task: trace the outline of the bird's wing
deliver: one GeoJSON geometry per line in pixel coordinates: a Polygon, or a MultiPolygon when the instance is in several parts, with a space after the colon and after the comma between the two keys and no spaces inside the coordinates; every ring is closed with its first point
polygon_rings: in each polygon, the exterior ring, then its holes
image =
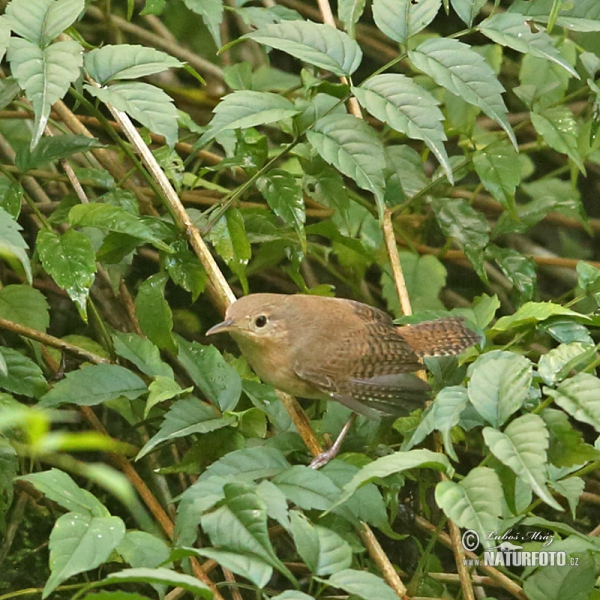
{"type": "Polygon", "coordinates": [[[429,385],[411,373],[422,368],[420,361],[406,340],[399,334],[390,317],[381,311],[358,303],[353,303],[353,318],[344,320],[344,331],[337,330],[334,335],[315,330],[311,341],[318,344],[321,361],[311,360],[304,351],[301,359],[294,362],[293,368],[298,377],[312,384],[325,394],[359,413],[372,418],[384,414],[405,414],[423,405],[428,397],[429,385]]]}

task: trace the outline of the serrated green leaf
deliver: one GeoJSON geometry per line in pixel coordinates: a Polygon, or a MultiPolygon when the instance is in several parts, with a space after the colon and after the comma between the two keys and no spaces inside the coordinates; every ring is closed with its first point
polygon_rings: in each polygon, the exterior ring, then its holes
{"type": "Polygon", "coordinates": [[[32,282],[31,264],[28,256],[25,251],[28,247],[20,232],[22,228],[11,215],[4,208],[0,207],[0,257],[6,260],[12,265],[19,262],[25,274],[28,282],[32,282]]]}
{"type": "Polygon", "coordinates": [[[449,182],[453,183],[452,171],[443,141],[447,139],[442,123],[444,119],[442,112],[438,108],[439,102],[435,97],[408,77],[398,74],[385,74],[373,77],[358,87],[352,87],[353,92],[363,107],[376,118],[412,139],[423,140],[435,155],[445,171],[449,182]]]}
{"type": "Polygon", "coordinates": [[[48,385],[41,369],[31,360],[14,349],[0,346],[0,350],[7,374],[0,373],[0,388],[10,392],[36,398],[43,396],[48,391],[48,385]]]}
{"type": "Polygon", "coordinates": [[[446,453],[457,462],[459,460],[454,449],[452,444],[451,433],[452,428],[458,424],[460,420],[460,416],[468,401],[468,396],[467,391],[464,387],[458,386],[451,386],[443,389],[438,393],[433,403],[434,409],[433,419],[435,428],[441,433],[446,453]]]}
{"type": "Polygon", "coordinates": [[[496,458],[512,469],[519,478],[523,481],[547,504],[557,510],[563,511],[561,506],[552,496],[546,485],[547,473],[547,451],[549,444],[549,433],[542,418],[535,414],[529,413],[517,418],[509,424],[503,432],[487,427],[483,429],[484,440],[496,458]]]}
{"type": "Polygon", "coordinates": [[[33,150],[39,141],[47,124],[52,104],[65,96],[71,84],[79,77],[83,59],[81,46],[73,40],[59,41],[43,49],[24,39],[13,37],[7,53],[7,57],[11,65],[12,74],[18,82],[33,107],[35,115],[32,138],[30,146],[33,150]]]}
{"type": "Polygon", "coordinates": [[[37,238],[37,249],[43,266],[47,273],[51,275],[55,282],[68,293],[70,298],[74,301],[83,320],[87,322],[87,315],[86,304],[96,271],[95,255],[92,245],[87,236],[73,229],[67,230],[64,234],[60,235],[50,230],[45,229],[40,231],[37,238]]]}
{"type": "Polygon", "coordinates": [[[206,143],[220,132],[238,129],[245,129],[258,126],[271,124],[296,115],[300,112],[291,101],[280,95],[268,92],[262,92],[247,90],[240,90],[226,95],[214,109],[214,117],[210,123],[207,131],[197,143],[202,144],[206,143]]]}
{"type": "MultiPolygon", "coordinates": [[[[591,32],[600,31],[600,8],[595,0],[578,0],[575,2],[569,2],[562,5],[556,19],[556,24],[560,26],[565,27],[572,31],[591,32]]],[[[513,12],[532,17],[540,22],[547,23],[550,15],[555,5],[554,0],[517,0],[508,8],[508,12],[513,12]]]]}
{"type": "Polygon", "coordinates": [[[0,317],[37,330],[45,333],[50,323],[49,306],[44,295],[39,290],[24,284],[7,285],[0,290],[0,317]]]}
{"type": "Polygon", "coordinates": [[[85,0],[13,0],[7,4],[5,16],[13,31],[30,42],[42,48],[48,45],[75,21],[85,8],[85,0]]]}
{"type": "Polygon", "coordinates": [[[365,0],[340,0],[338,3],[338,17],[342,22],[347,33],[354,39],[354,33],[355,25],[363,14],[365,6],[365,0]]]}
{"type": "Polygon", "coordinates": [[[396,473],[400,473],[406,470],[416,468],[431,468],[449,473],[453,470],[449,461],[445,455],[427,450],[422,449],[405,452],[398,452],[379,458],[362,468],[343,489],[341,495],[337,500],[336,505],[340,504],[346,500],[361,486],[377,478],[383,478],[396,473]]]}
{"type": "Polygon", "coordinates": [[[222,412],[234,410],[242,392],[241,379],[234,367],[227,363],[217,349],[213,346],[203,346],[195,342],[190,342],[177,335],[179,350],[177,358],[195,383],[209,399],[217,405],[222,412]]]}
{"type": "Polygon", "coordinates": [[[349,567],[352,561],[352,551],[350,545],[331,529],[312,524],[298,511],[291,511],[291,532],[298,552],[311,571],[317,575],[328,575],[349,567]]]}
{"type": "Polygon", "coordinates": [[[266,506],[255,492],[253,487],[247,484],[235,483],[228,483],[224,485],[225,501],[218,509],[203,516],[201,520],[202,527],[209,537],[214,546],[218,549],[244,553],[258,558],[275,568],[295,583],[295,578],[276,555],[268,535],[266,506]]]}
{"type": "Polygon", "coordinates": [[[90,203],[86,204],[78,204],[69,210],[69,224],[74,227],[96,227],[113,232],[126,234],[153,244],[162,250],[170,253],[170,249],[153,230],[148,221],[143,220],[120,207],[99,203],[90,203]]]}
{"type": "Polygon", "coordinates": [[[600,431],[600,379],[589,373],[580,373],[572,377],[565,380],[554,390],[548,388],[544,388],[544,392],[553,398],[556,403],[574,418],[578,420],[591,425],[598,431],[600,431]]]}
{"type": "Polygon", "coordinates": [[[519,293],[521,300],[530,300],[536,290],[537,277],[536,270],[536,264],[531,258],[511,248],[501,248],[491,243],[486,249],[485,254],[486,258],[495,260],[504,274],[514,286],[519,293]]]}
{"type": "Polygon", "coordinates": [[[514,198],[516,187],[521,181],[521,170],[517,154],[513,146],[506,143],[495,143],[492,148],[476,151],[473,155],[473,165],[484,187],[497,199],[507,211],[511,211],[515,214],[514,198]]]}
{"type": "Polygon", "coordinates": [[[572,362],[578,359],[584,360],[592,357],[595,353],[595,346],[588,344],[584,344],[580,342],[574,342],[567,344],[562,344],[557,347],[552,349],[547,353],[542,355],[539,360],[538,367],[538,373],[547,385],[552,385],[565,378],[568,373],[564,373],[564,367],[567,365],[571,366],[572,362]]]}
{"type": "Polygon", "coordinates": [[[182,67],[183,63],[168,54],[151,48],[139,45],[120,44],[116,45],[106,45],[100,48],[95,48],[84,56],[84,65],[89,74],[97,83],[104,85],[111,81],[129,79],[136,79],[159,73],[170,68],[182,67]]]}
{"type": "Polygon", "coordinates": [[[386,163],[382,144],[374,129],[362,120],[350,115],[342,115],[334,114],[323,118],[316,122],[313,128],[306,132],[308,140],[324,160],[355,181],[358,186],[373,193],[382,212],[383,209],[383,197],[385,182],[381,166],[386,163]]]}
{"type": "Polygon", "coordinates": [[[543,31],[532,31],[524,15],[511,13],[497,13],[479,24],[477,28],[485,35],[498,44],[507,46],[524,54],[528,54],[551,61],[561,66],[573,76],[579,80],[579,75],[554,46],[551,37],[543,31]]]}
{"type": "Polygon", "coordinates": [[[133,567],[147,567],[154,568],[165,562],[169,559],[170,553],[169,548],[165,541],[156,536],[144,531],[128,531],[119,545],[116,550],[123,560],[133,567]]]}
{"type": "Polygon", "coordinates": [[[98,98],[103,102],[126,113],[154,133],[164,136],[168,146],[172,149],[177,141],[178,126],[177,121],[178,117],[177,110],[173,103],[173,98],[160,89],[152,85],[138,81],[125,83],[117,83],[108,87],[100,88],[85,84],[85,89],[93,96],[98,98]]]}
{"type": "Polygon", "coordinates": [[[507,118],[507,110],[501,95],[504,89],[496,77],[491,67],[485,62],[484,58],[475,52],[467,45],[454,39],[446,38],[431,38],[418,46],[415,50],[409,51],[409,56],[414,65],[434,79],[436,83],[470,104],[478,107],[488,116],[499,123],[506,132],[514,146],[517,147],[516,139],[507,118]]]}
{"type": "Polygon", "coordinates": [[[29,482],[49,499],[71,512],[83,515],[98,517],[106,517],[111,515],[104,505],[90,492],[79,487],[66,472],[53,468],[47,471],[21,476],[19,479],[29,482]]]}
{"type": "Polygon", "coordinates": [[[504,351],[496,350],[480,356],[469,368],[470,379],[468,386],[468,393],[470,401],[480,414],[491,424],[495,427],[503,425],[513,413],[517,411],[522,405],[529,393],[533,375],[532,364],[528,359],[520,355],[504,351]]]}
{"type": "Polygon", "coordinates": [[[471,27],[474,19],[480,11],[482,7],[486,4],[487,0],[450,0],[452,6],[462,21],[471,27]]]}
{"type": "Polygon", "coordinates": [[[42,598],[48,597],[63,581],[75,575],[97,567],[106,561],[112,552],[122,540],[125,534],[125,525],[119,517],[96,517],[74,513],[68,513],[58,519],[50,536],[50,564],[51,574],[43,590],[42,598]]]}
{"type": "Polygon", "coordinates": [[[578,142],[578,129],[577,124],[570,110],[565,106],[556,106],[544,108],[531,112],[531,120],[537,132],[548,145],[558,152],[564,153],[570,158],[584,175],[586,171],[582,158],[579,151],[578,142]]]}
{"type": "Polygon", "coordinates": [[[84,152],[100,146],[99,141],[95,138],[79,135],[73,135],[65,134],[60,136],[48,137],[43,137],[33,150],[29,147],[25,146],[17,150],[15,161],[16,166],[23,172],[43,166],[49,163],[69,157],[78,152],[84,152]]]}
{"type": "Polygon", "coordinates": [[[358,44],[346,34],[328,25],[305,21],[288,21],[277,24],[269,25],[259,30],[243,36],[265,45],[288,53],[298,59],[320,68],[325,69],[339,76],[349,76],[358,68],[362,59],[362,52],[358,44]]]}
{"type": "Polygon", "coordinates": [[[134,399],[147,392],[147,387],[142,379],[127,369],[118,365],[100,364],[85,367],[79,370],[69,372],[64,378],[55,384],[51,391],[44,395],[39,406],[51,407],[69,403],[84,406],[92,406],[124,396],[130,400],[134,399]]]}
{"type": "Polygon", "coordinates": [[[204,23],[214,40],[219,49],[222,45],[220,27],[223,17],[223,0],[184,0],[185,5],[191,10],[201,16],[204,23]]]}
{"type": "Polygon", "coordinates": [[[325,583],[333,587],[342,589],[350,594],[355,595],[365,600],[397,600],[398,596],[381,578],[369,572],[350,569],[346,569],[333,574],[325,583]]]}
{"type": "Polygon", "coordinates": [[[173,320],[171,308],[165,298],[165,287],[169,276],[165,273],[157,273],[150,277],[140,285],[135,301],[136,314],[142,332],[154,343],[160,348],[167,350],[173,354],[177,353],[177,343],[172,333],[173,325],[173,320]]]}
{"type": "Polygon", "coordinates": [[[112,336],[115,353],[122,358],[131,362],[142,372],[150,377],[155,377],[160,376],[172,379],[174,376],[172,368],[166,363],[162,361],[158,347],[149,340],[134,333],[128,333],[114,332],[112,336]]]}
{"type": "Polygon", "coordinates": [[[443,0],[424,0],[417,2],[410,0],[374,0],[372,9],[374,22],[380,30],[389,37],[401,44],[405,44],[408,38],[422,30],[433,21],[441,6],[443,0]]]}
{"type": "Polygon", "coordinates": [[[213,593],[203,582],[194,577],[164,568],[156,568],[139,568],[127,569],[119,572],[113,573],[100,582],[103,585],[108,585],[128,583],[143,583],[167,585],[173,587],[178,587],[200,596],[205,600],[213,600],[213,593]]]}
{"type": "Polygon", "coordinates": [[[493,469],[486,467],[475,467],[461,482],[443,481],[438,483],[435,490],[435,498],[437,503],[449,519],[455,522],[458,526],[476,531],[483,546],[488,547],[495,545],[495,540],[489,540],[489,534],[499,530],[499,517],[502,511],[501,502],[503,491],[499,477],[493,469]]]}
{"type": "Polygon", "coordinates": [[[303,193],[298,179],[288,172],[282,169],[272,169],[263,177],[259,178],[256,185],[275,214],[283,220],[285,224],[295,229],[301,240],[305,240],[304,225],[306,217],[303,193]]]}

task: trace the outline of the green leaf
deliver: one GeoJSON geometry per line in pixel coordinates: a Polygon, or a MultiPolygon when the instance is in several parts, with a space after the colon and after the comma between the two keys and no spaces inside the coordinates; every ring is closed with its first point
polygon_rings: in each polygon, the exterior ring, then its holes
{"type": "Polygon", "coordinates": [[[374,0],[372,10],[375,23],[380,30],[389,37],[403,45],[409,38],[422,30],[433,21],[441,6],[443,0],[423,0],[415,3],[411,0],[374,0]]]}
{"type": "Polygon", "coordinates": [[[225,502],[215,511],[203,515],[201,522],[203,530],[207,533],[215,548],[248,554],[257,558],[277,569],[295,584],[295,578],[276,555],[268,535],[266,506],[250,485],[238,483],[229,483],[224,485],[225,502]]]}
{"type": "Polygon", "coordinates": [[[64,234],[60,235],[50,230],[44,229],[39,232],[37,239],[37,249],[43,266],[47,273],[51,275],[57,284],[67,292],[70,298],[74,301],[83,320],[87,322],[86,304],[96,271],[95,254],[92,245],[87,236],[73,229],[67,230],[64,234]]]}
{"type": "Polygon", "coordinates": [[[93,517],[107,517],[111,515],[104,505],[90,492],[79,487],[66,472],[53,468],[48,471],[40,472],[22,476],[19,479],[29,482],[49,499],[58,504],[70,512],[93,517]]]}
{"type": "Polygon", "coordinates": [[[574,342],[567,344],[562,344],[540,357],[538,365],[538,373],[543,380],[548,385],[553,385],[566,377],[565,366],[569,365],[569,372],[571,370],[573,362],[578,360],[584,360],[593,356],[596,350],[594,346],[589,344],[584,344],[580,342],[574,342]]]}
{"type": "Polygon", "coordinates": [[[503,495],[502,485],[498,476],[493,469],[486,467],[475,467],[459,484],[452,481],[442,481],[437,484],[435,491],[436,502],[450,520],[455,522],[458,526],[476,531],[482,544],[486,547],[495,546],[495,540],[489,540],[490,533],[499,531],[499,518],[502,512],[501,499],[503,495]]]}
{"type": "Polygon", "coordinates": [[[340,489],[334,484],[330,478],[317,470],[301,465],[295,465],[274,477],[272,481],[284,494],[294,504],[305,510],[315,509],[320,510],[325,510],[330,508],[339,495],[340,489]]]}
{"type": "Polygon", "coordinates": [[[515,148],[517,147],[516,139],[507,118],[507,110],[501,95],[504,89],[496,77],[494,72],[482,56],[473,51],[471,47],[454,39],[446,38],[431,38],[419,45],[415,50],[409,51],[409,56],[415,67],[429,75],[436,83],[470,104],[478,107],[489,117],[498,122],[508,135],[515,148]]]}
{"type": "Polygon", "coordinates": [[[529,600],[561,600],[565,598],[572,600],[589,600],[594,598],[593,592],[595,583],[595,567],[593,558],[588,552],[577,556],[577,564],[561,566],[562,567],[550,566],[539,567],[534,574],[527,578],[523,587],[524,592],[529,600]]]}
{"type": "Polygon", "coordinates": [[[479,13],[482,7],[486,4],[487,0],[450,0],[453,8],[464,23],[471,27],[475,18],[479,13]]]}
{"type": "Polygon", "coordinates": [[[122,396],[132,400],[147,392],[147,387],[143,380],[126,368],[117,365],[107,364],[100,364],[82,368],[78,370],[69,372],[64,378],[55,384],[51,391],[44,395],[40,402],[40,406],[51,407],[69,403],[82,406],[92,406],[118,398],[122,396]]]}
{"type": "Polygon", "coordinates": [[[165,298],[165,287],[169,276],[165,273],[155,273],[140,285],[135,301],[136,314],[142,332],[161,349],[165,349],[173,354],[177,354],[177,343],[172,333],[173,323],[172,312],[168,303],[165,298]]]}
{"type": "Polygon", "coordinates": [[[18,148],[15,159],[15,164],[21,171],[25,172],[71,156],[79,152],[83,153],[87,151],[100,146],[99,141],[95,138],[79,135],[73,135],[65,134],[60,136],[48,137],[43,137],[32,151],[31,147],[25,146],[18,148]]]}
{"type": "Polygon", "coordinates": [[[170,555],[170,551],[165,541],[156,536],[143,531],[128,531],[119,545],[116,550],[123,560],[133,567],[148,567],[152,568],[157,567],[168,560],[170,555]]]}
{"type": "Polygon", "coordinates": [[[115,351],[118,356],[133,363],[139,370],[150,377],[155,377],[160,376],[173,379],[174,376],[172,368],[166,363],[162,361],[159,349],[149,340],[133,333],[128,333],[114,332],[112,338],[115,351]]]}
{"type": "Polygon", "coordinates": [[[160,249],[170,253],[170,249],[155,232],[148,221],[144,221],[121,207],[99,203],[90,203],[75,205],[69,212],[69,224],[74,227],[97,227],[101,229],[129,235],[153,244],[160,249]]]}
{"type": "Polygon", "coordinates": [[[581,432],[573,428],[566,413],[559,410],[547,408],[542,411],[541,416],[544,420],[550,434],[548,456],[551,463],[558,467],[570,467],[583,464],[591,460],[597,460],[600,456],[600,451],[590,445],[585,443],[581,432]]]}
{"type": "Polygon", "coordinates": [[[0,388],[10,392],[36,398],[43,396],[48,391],[48,385],[40,368],[31,360],[14,349],[0,346],[0,351],[5,367],[6,375],[0,372],[0,388]]]}
{"type": "Polygon", "coordinates": [[[260,589],[263,589],[271,579],[273,574],[273,567],[257,557],[242,553],[238,551],[235,552],[213,548],[207,548],[195,549],[189,549],[193,554],[214,560],[223,567],[230,570],[234,573],[249,580],[260,589]]]}
{"type": "Polygon", "coordinates": [[[297,590],[287,590],[282,593],[272,597],[270,600],[315,600],[313,597],[306,594],[297,590]]]}
{"type": "Polygon", "coordinates": [[[338,3],[338,17],[342,22],[347,33],[354,39],[354,35],[355,25],[358,22],[364,11],[365,5],[365,0],[340,0],[338,3]]]}
{"type": "Polygon", "coordinates": [[[504,13],[493,15],[478,25],[477,29],[493,41],[501,45],[507,46],[524,54],[528,54],[551,61],[561,66],[579,80],[579,75],[554,46],[551,37],[543,31],[533,31],[523,14],[504,13]]]}
{"type": "Polygon", "coordinates": [[[63,581],[75,575],[97,567],[106,562],[112,552],[122,540],[125,534],[125,525],[119,517],[96,517],[74,513],[67,513],[57,520],[50,536],[50,564],[51,574],[43,590],[42,598],[48,597],[63,581]]]}
{"type": "Polygon", "coordinates": [[[200,596],[205,600],[213,600],[213,593],[204,583],[194,577],[164,568],[139,568],[127,569],[119,572],[113,573],[100,582],[101,585],[110,585],[128,583],[143,583],[167,585],[173,587],[179,587],[192,593],[200,596]]]}
{"type": "Polygon", "coordinates": [[[240,397],[242,389],[241,379],[234,367],[228,364],[219,352],[214,346],[203,346],[195,342],[190,342],[177,335],[179,349],[178,360],[186,370],[194,382],[210,400],[216,404],[223,412],[235,409],[240,397]]]}
{"type": "Polygon", "coordinates": [[[350,594],[355,595],[365,600],[398,600],[397,594],[379,577],[369,572],[350,569],[346,569],[333,574],[325,583],[333,587],[342,589],[350,594]]]}
{"type": "Polygon", "coordinates": [[[352,91],[362,106],[371,114],[397,131],[405,134],[412,139],[423,140],[435,155],[445,171],[450,184],[454,182],[450,163],[443,142],[447,138],[442,124],[444,116],[438,107],[440,103],[435,97],[408,77],[398,74],[385,74],[373,77],[358,87],[352,87],[352,91]]]}
{"type": "Polygon", "coordinates": [[[31,264],[28,256],[25,250],[29,247],[19,232],[23,229],[15,220],[4,208],[0,207],[0,257],[6,260],[12,266],[18,261],[21,265],[26,275],[28,282],[32,282],[31,264]]]}
{"type": "Polygon", "coordinates": [[[257,31],[245,35],[242,39],[249,38],[267,46],[286,52],[300,60],[329,71],[335,75],[342,76],[351,76],[361,63],[362,57],[362,52],[359,45],[346,34],[329,25],[319,24],[308,21],[286,21],[278,24],[269,25],[257,31]]]}
{"type": "Polygon", "coordinates": [[[15,221],[20,216],[23,199],[24,191],[20,183],[16,182],[12,183],[6,178],[0,178],[0,208],[3,208],[15,221]]]}
{"type": "MultiPolygon", "coordinates": [[[[594,0],[577,0],[577,2],[569,3],[563,3],[556,19],[556,24],[573,31],[590,32],[595,32],[600,31],[600,14],[598,11],[598,3],[594,0]]],[[[550,15],[556,4],[553,0],[516,0],[508,9],[509,12],[515,12],[526,16],[530,16],[539,22],[547,23],[550,15]]]]}
{"type": "Polygon", "coordinates": [[[502,317],[494,324],[490,331],[492,335],[526,325],[536,324],[555,316],[576,317],[580,319],[586,319],[585,316],[554,303],[550,302],[527,302],[516,311],[513,315],[502,317]]]}
{"type": "Polygon", "coordinates": [[[18,38],[12,38],[7,54],[12,73],[33,106],[35,117],[31,146],[33,150],[39,141],[47,124],[52,104],[65,96],[71,84],[79,77],[82,64],[82,48],[77,42],[70,40],[57,42],[43,49],[24,39],[18,38]]]}
{"type": "Polygon", "coordinates": [[[8,439],[0,436],[0,529],[6,532],[6,522],[5,518],[8,511],[12,504],[14,482],[17,476],[19,469],[19,460],[16,452],[8,439]]]}
{"type": "Polygon", "coordinates": [[[565,380],[554,390],[548,388],[544,388],[544,393],[553,398],[555,403],[557,404],[573,417],[582,422],[592,425],[596,431],[600,431],[600,379],[589,373],[580,373],[572,377],[565,380]]]}
{"type": "Polygon", "coordinates": [[[313,128],[306,132],[308,140],[324,160],[355,181],[358,186],[373,193],[382,212],[383,209],[383,196],[385,184],[382,167],[386,163],[382,144],[374,129],[362,120],[351,115],[341,114],[334,114],[323,118],[316,122],[313,128]]]}
{"type": "Polygon", "coordinates": [[[12,0],[6,7],[5,17],[14,32],[34,44],[43,48],[49,44],[65,30],[72,25],[85,8],[84,0],[12,0]]]}
{"type": "Polygon", "coordinates": [[[336,502],[336,506],[348,499],[358,488],[374,479],[384,478],[396,473],[415,468],[431,468],[449,473],[453,470],[449,461],[445,455],[424,449],[420,449],[407,452],[398,452],[379,458],[362,468],[343,489],[341,495],[336,502]]]}
{"type": "MultiPolygon", "coordinates": [[[[412,306],[419,306],[419,310],[437,310],[445,308],[437,296],[445,285],[447,272],[444,266],[437,257],[430,255],[421,256],[416,253],[408,252],[399,252],[399,254],[406,285],[412,306]]],[[[389,272],[384,270],[382,277],[382,292],[389,309],[394,315],[399,316],[403,314],[401,310],[396,289],[389,272]]]]}
{"type": "Polygon", "coordinates": [[[442,389],[437,395],[433,403],[434,423],[434,427],[441,433],[444,446],[446,453],[458,463],[458,457],[455,452],[452,444],[451,433],[452,428],[459,423],[461,413],[467,405],[468,399],[467,391],[464,387],[458,386],[451,386],[442,389]]]}
{"type": "Polygon", "coordinates": [[[256,184],[259,190],[275,214],[283,220],[285,224],[293,228],[298,234],[301,240],[305,240],[304,225],[306,217],[303,193],[298,179],[288,172],[282,169],[272,169],[263,177],[259,178],[256,184]]]}
{"type": "Polygon", "coordinates": [[[132,118],[138,121],[152,132],[164,136],[168,146],[172,149],[177,141],[178,126],[177,121],[178,117],[177,110],[173,103],[173,98],[160,89],[152,85],[136,81],[127,83],[117,83],[105,88],[98,88],[87,84],[84,86],[88,93],[109,105],[128,114],[132,118]]]}
{"type": "Polygon", "coordinates": [[[231,425],[235,422],[235,416],[220,417],[213,407],[204,405],[196,398],[187,398],[174,403],[167,414],[159,430],[143,447],[138,454],[136,460],[140,459],[152,451],[160,444],[166,441],[194,434],[202,434],[231,425]]]}
{"type": "Polygon", "coordinates": [[[482,213],[475,211],[467,201],[461,198],[432,198],[431,203],[438,224],[443,233],[448,237],[452,238],[458,242],[482,279],[486,282],[487,276],[483,264],[483,256],[482,252],[489,240],[490,227],[486,218],[482,213]]]}
{"type": "Polygon", "coordinates": [[[350,545],[332,530],[313,524],[298,511],[291,511],[291,532],[298,552],[310,570],[317,575],[328,575],[350,567],[352,560],[352,551],[350,545]]]}
{"type": "Polygon", "coordinates": [[[558,152],[566,154],[580,170],[585,175],[585,167],[579,151],[578,142],[578,129],[577,124],[569,108],[565,106],[555,106],[535,110],[530,113],[531,117],[531,121],[537,132],[548,145],[558,152]]]}
{"type": "Polygon", "coordinates": [[[207,278],[207,274],[198,257],[189,250],[186,243],[175,242],[172,246],[174,251],[170,254],[165,254],[161,256],[164,267],[169,274],[174,283],[191,293],[192,297],[192,303],[196,301],[200,294],[204,291],[207,278]]]}
{"type": "Polygon", "coordinates": [[[226,95],[217,105],[213,111],[215,116],[209,124],[209,128],[198,143],[203,144],[216,136],[219,132],[271,124],[296,115],[300,112],[291,101],[284,97],[274,93],[245,90],[240,90],[226,95]]]}
{"type": "Polygon", "coordinates": [[[469,368],[470,380],[468,386],[468,393],[470,401],[480,414],[491,424],[495,427],[503,425],[522,405],[529,393],[529,389],[532,383],[533,371],[531,362],[523,356],[510,352],[496,350],[480,356],[469,368]]]}
{"type": "Polygon", "coordinates": [[[473,164],[482,184],[502,205],[507,211],[511,211],[516,215],[514,204],[514,198],[516,187],[521,181],[521,169],[517,154],[513,146],[507,143],[494,143],[493,147],[482,150],[477,150],[473,155],[473,164]]]}
{"type": "Polygon", "coordinates": [[[151,409],[156,405],[180,395],[187,395],[193,390],[192,386],[184,390],[176,383],[172,377],[166,377],[158,375],[149,386],[149,394],[144,412],[144,416],[147,417],[151,409]]]}
{"type": "Polygon", "coordinates": [[[512,469],[519,478],[525,483],[546,503],[557,510],[563,510],[560,504],[553,498],[546,485],[547,473],[547,451],[549,444],[549,433],[542,418],[538,415],[529,413],[517,418],[509,424],[503,432],[487,427],[483,429],[484,440],[496,458],[512,469]]]}
{"type": "Polygon", "coordinates": [[[89,74],[97,83],[104,85],[111,81],[129,79],[136,79],[159,73],[170,68],[179,68],[185,64],[165,53],[151,48],[139,45],[119,44],[117,45],[106,45],[101,48],[95,48],[84,56],[84,65],[89,74]]]}
{"type": "Polygon", "coordinates": [[[496,261],[504,274],[518,292],[521,300],[530,300],[533,295],[536,291],[537,275],[535,262],[530,258],[511,248],[501,248],[491,243],[486,249],[485,256],[496,261]]]}
{"type": "Polygon", "coordinates": [[[23,284],[8,285],[0,289],[0,317],[37,330],[43,332],[47,330],[50,321],[49,306],[44,295],[38,290],[28,285],[23,284]]]}
{"type": "Polygon", "coordinates": [[[223,0],[184,0],[185,5],[191,10],[201,16],[204,23],[213,38],[218,48],[222,46],[220,27],[223,20],[223,0]]]}

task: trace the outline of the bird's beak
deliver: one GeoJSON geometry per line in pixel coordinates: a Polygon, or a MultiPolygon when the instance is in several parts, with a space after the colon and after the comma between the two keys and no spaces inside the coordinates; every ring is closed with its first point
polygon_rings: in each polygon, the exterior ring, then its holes
{"type": "Polygon", "coordinates": [[[204,335],[209,336],[215,334],[229,331],[233,328],[234,324],[234,319],[228,319],[214,326],[207,331],[204,335]]]}

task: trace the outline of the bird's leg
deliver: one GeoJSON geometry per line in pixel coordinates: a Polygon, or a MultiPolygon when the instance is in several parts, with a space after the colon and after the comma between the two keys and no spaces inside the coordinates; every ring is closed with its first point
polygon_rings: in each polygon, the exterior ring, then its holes
{"type": "Polygon", "coordinates": [[[348,421],[344,426],[332,446],[327,450],[317,455],[310,464],[309,467],[315,469],[319,469],[331,460],[336,457],[348,432],[356,420],[357,414],[353,412],[348,421]]]}

